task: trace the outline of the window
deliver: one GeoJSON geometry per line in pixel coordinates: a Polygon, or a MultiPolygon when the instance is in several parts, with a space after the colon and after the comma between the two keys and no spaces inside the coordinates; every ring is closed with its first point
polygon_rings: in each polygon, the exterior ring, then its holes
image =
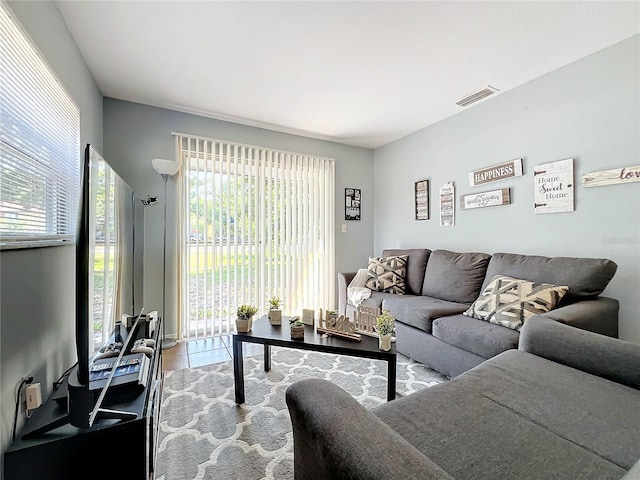
{"type": "Polygon", "coordinates": [[[21,27],[5,3],[0,2],[0,101],[0,248],[9,248],[47,245],[73,240],[78,197],[80,148],[79,142],[80,118],[79,109],[21,27]]]}

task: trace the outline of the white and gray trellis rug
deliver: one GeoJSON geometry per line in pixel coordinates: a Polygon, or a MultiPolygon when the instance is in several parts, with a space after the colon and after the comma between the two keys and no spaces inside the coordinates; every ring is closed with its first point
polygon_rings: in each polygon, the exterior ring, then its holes
{"type": "MultiPolygon", "coordinates": [[[[293,440],[289,414],[285,401],[285,391],[287,386],[297,380],[305,378],[324,378],[338,384],[353,395],[365,407],[372,408],[386,402],[386,362],[276,347],[272,347],[272,370],[264,373],[261,355],[245,358],[245,404],[237,405],[234,400],[233,366],[231,361],[166,373],[160,419],[155,479],[159,480],[216,479],[256,480],[261,479],[293,479],[293,440]]],[[[397,369],[397,390],[400,395],[405,395],[447,380],[433,370],[399,355],[397,369]]]]}

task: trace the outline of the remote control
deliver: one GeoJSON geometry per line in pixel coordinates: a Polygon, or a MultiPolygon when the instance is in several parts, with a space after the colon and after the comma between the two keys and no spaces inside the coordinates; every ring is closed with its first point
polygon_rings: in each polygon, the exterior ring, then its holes
{"type": "Polygon", "coordinates": [[[145,346],[146,345],[137,345],[139,346],[134,346],[131,351],[133,353],[143,353],[150,356],[153,354],[154,350],[153,348],[145,346]]]}
{"type": "Polygon", "coordinates": [[[119,342],[112,342],[107,345],[101,348],[94,358],[94,360],[118,356],[121,348],[123,344],[119,342]]]}

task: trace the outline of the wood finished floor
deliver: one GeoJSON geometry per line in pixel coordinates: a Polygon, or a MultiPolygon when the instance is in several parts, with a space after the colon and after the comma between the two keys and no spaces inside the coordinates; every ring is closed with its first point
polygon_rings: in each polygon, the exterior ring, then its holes
{"type": "MultiPolygon", "coordinates": [[[[176,346],[163,350],[163,372],[178,370],[192,367],[196,367],[231,360],[232,358],[232,335],[223,335],[223,336],[180,341],[176,346]]],[[[263,349],[262,345],[250,344],[245,343],[243,346],[243,352],[245,356],[258,354],[262,353],[263,349]]]]}

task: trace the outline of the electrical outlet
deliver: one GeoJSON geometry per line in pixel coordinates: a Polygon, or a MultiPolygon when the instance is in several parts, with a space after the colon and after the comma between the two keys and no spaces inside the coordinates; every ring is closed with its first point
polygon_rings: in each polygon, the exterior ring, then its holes
{"type": "Polygon", "coordinates": [[[41,387],[40,383],[33,383],[26,386],[26,406],[27,410],[33,410],[39,407],[42,403],[42,398],[41,387]]]}
{"type": "Polygon", "coordinates": [[[20,378],[20,380],[16,386],[16,394],[19,401],[20,408],[26,412],[27,408],[26,402],[27,398],[26,390],[29,385],[33,382],[33,377],[29,372],[20,378]]]}

